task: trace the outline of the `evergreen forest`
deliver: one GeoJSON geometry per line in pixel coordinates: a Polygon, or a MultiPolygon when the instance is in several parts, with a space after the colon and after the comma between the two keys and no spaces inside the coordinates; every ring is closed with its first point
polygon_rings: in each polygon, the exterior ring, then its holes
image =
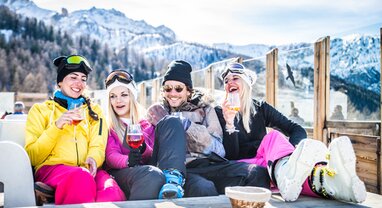
{"type": "Polygon", "coordinates": [[[154,78],[155,70],[151,61],[133,50],[126,47],[117,52],[106,44],[101,44],[98,40],[92,39],[88,36],[73,37],[65,32],[57,29],[33,18],[23,17],[13,12],[8,7],[1,5],[0,11],[0,91],[5,92],[32,92],[49,93],[55,90],[56,82],[56,69],[52,61],[56,57],[64,55],[79,54],[87,58],[94,70],[89,77],[88,82],[89,88],[95,90],[104,88],[104,80],[110,71],[123,68],[133,74],[134,78],[137,82],[149,79],[154,78]]]}

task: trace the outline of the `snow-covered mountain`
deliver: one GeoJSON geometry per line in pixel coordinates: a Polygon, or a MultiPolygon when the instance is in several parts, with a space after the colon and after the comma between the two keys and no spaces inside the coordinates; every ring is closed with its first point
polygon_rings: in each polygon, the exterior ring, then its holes
{"type": "MultiPolygon", "coordinates": [[[[81,10],[67,13],[64,8],[61,14],[53,11],[40,8],[29,0],[0,0],[0,4],[3,4],[20,14],[30,17],[34,17],[63,30],[74,36],[88,34],[92,37],[101,41],[116,49],[128,47],[137,49],[148,56],[157,56],[165,59],[184,58],[188,58],[192,60],[196,63],[200,62],[211,61],[211,56],[218,57],[223,54],[220,58],[226,57],[228,53],[235,54],[239,54],[250,57],[264,57],[267,52],[276,47],[279,47],[279,62],[286,61],[295,67],[301,68],[313,65],[313,44],[307,43],[301,43],[277,46],[270,46],[262,44],[253,44],[238,46],[226,43],[213,44],[212,47],[206,46],[200,44],[183,42],[176,39],[176,34],[170,29],[165,26],[153,27],[142,20],[138,21],[130,19],[124,14],[114,9],[109,10],[94,8],[87,10],[81,10]],[[286,56],[282,55],[283,51],[290,51],[286,56]]],[[[331,40],[331,74],[346,79],[354,73],[361,74],[366,73],[374,76],[364,76],[371,80],[365,80],[365,84],[374,84],[374,79],[370,78],[379,74],[379,69],[374,67],[379,65],[379,37],[374,37],[355,35],[342,38],[338,38],[331,40]]],[[[379,89],[373,85],[368,88],[372,90],[379,89]]]]}
{"type": "Polygon", "coordinates": [[[154,27],[142,20],[138,21],[130,19],[120,12],[114,9],[109,10],[94,8],[87,10],[80,10],[69,13],[64,9],[59,13],[37,7],[34,3],[29,0],[0,0],[0,4],[4,4],[17,13],[29,17],[33,17],[55,27],[65,31],[72,36],[87,35],[104,43],[118,51],[125,48],[134,49],[140,53],[146,54],[149,58],[153,59],[153,63],[159,67],[163,67],[161,61],[169,61],[175,59],[186,59],[196,68],[202,68],[213,62],[237,55],[225,51],[194,43],[181,42],[176,39],[176,34],[170,29],[163,25],[162,26],[154,27]]]}
{"type": "Polygon", "coordinates": [[[72,35],[77,36],[89,33],[92,38],[98,39],[114,48],[124,47],[131,41],[143,35],[146,40],[152,38],[154,41],[146,41],[147,45],[143,46],[149,47],[151,43],[161,43],[168,44],[175,41],[175,32],[164,26],[154,27],[148,24],[144,21],[136,21],[126,17],[123,13],[113,9],[110,10],[100,9],[94,7],[88,10],[79,10],[66,15],[62,14],[56,14],[46,22],[55,25],[59,25],[61,29],[72,35]]]}
{"type": "MultiPolygon", "coordinates": [[[[380,39],[378,35],[374,36],[353,34],[340,38],[335,38],[331,40],[330,47],[330,70],[331,76],[342,80],[347,83],[352,83],[355,85],[371,91],[375,93],[380,93],[380,39]]],[[[305,68],[312,68],[314,64],[313,61],[314,45],[309,43],[300,43],[294,44],[277,46],[279,49],[279,64],[282,64],[282,71],[286,73],[285,63],[289,64],[297,74],[296,76],[301,76],[301,70],[305,68]]],[[[258,45],[236,46],[228,44],[216,44],[215,47],[242,54],[254,57],[262,57],[275,46],[258,45]]]]}
{"type": "Polygon", "coordinates": [[[349,35],[341,39],[339,38],[331,40],[331,74],[344,80],[348,83],[354,83],[354,85],[362,87],[376,93],[380,93],[380,44],[380,38],[376,36],[349,35]]]}
{"type": "Polygon", "coordinates": [[[10,9],[15,11],[20,14],[24,15],[28,17],[34,17],[39,20],[47,19],[55,14],[56,14],[56,12],[49,10],[43,9],[39,7],[31,1],[27,0],[0,0],[0,5],[5,5],[9,7],[10,9]]]}
{"type": "Polygon", "coordinates": [[[28,17],[34,17],[39,20],[43,20],[47,24],[52,25],[64,31],[73,36],[77,36],[89,33],[90,37],[98,39],[114,48],[123,47],[130,41],[141,35],[145,35],[147,40],[150,36],[155,39],[162,38],[161,42],[168,43],[172,43],[175,39],[175,33],[170,29],[164,26],[154,27],[148,24],[144,20],[136,21],[129,18],[122,13],[114,9],[108,10],[102,9],[98,9],[94,7],[88,10],[80,10],[69,13],[64,9],[61,13],[39,8],[32,1],[26,0],[0,0],[0,4],[4,4],[17,13],[21,14],[28,17]]]}
{"type": "MultiPolygon", "coordinates": [[[[261,57],[262,62],[267,52],[276,47],[279,48],[279,62],[281,71],[280,75],[285,85],[292,87],[291,82],[285,82],[286,72],[286,63],[292,67],[297,86],[312,85],[312,77],[314,45],[310,43],[300,43],[277,46],[271,46],[260,44],[253,44],[241,46],[237,46],[226,43],[213,44],[212,47],[194,43],[183,42],[176,39],[176,34],[170,29],[165,26],[153,27],[142,20],[138,21],[130,19],[124,14],[114,9],[109,10],[94,8],[87,10],[81,10],[68,13],[64,8],[61,13],[39,8],[31,0],[0,0],[0,5],[4,4],[14,11],[24,16],[36,18],[64,31],[73,36],[88,34],[92,38],[97,39],[118,51],[127,48],[132,48],[151,59],[156,68],[162,67],[164,62],[175,59],[186,59],[197,69],[206,67],[208,64],[239,55],[256,58],[261,57]]],[[[344,37],[331,39],[330,61],[331,79],[334,88],[350,93],[355,93],[353,97],[359,97],[359,93],[369,92],[375,96],[380,95],[380,48],[380,40],[378,36],[352,35],[344,37]]],[[[264,69],[265,62],[260,69],[254,69],[258,72],[264,69]]],[[[374,102],[380,99],[373,98],[374,102]]]]}
{"type": "Polygon", "coordinates": [[[180,42],[175,42],[174,44],[163,46],[165,47],[150,48],[142,50],[143,53],[149,57],[156,57],[160,59],[167,59],[172,60],[176,59],[193,60],[194,64],[192,65],[199,65],[196,63],[204,63],[203,67],[207,66],[212,60],[221,61],[232,55],[228,52],[223,50],[219,50],[209,47],[194,43],[180,42]]]}
{"type": "Polygon", "coordinates": [[[270,46],[262,44],[256,44],[242,45],[240,46],[234,45],[227,43],[216,43],[211,46],[218,49],[220,49],[233,52],[240,54],[242,54],[247,56],[256,58],[265,56],[267,52],[269,52],[271,49],[277,47],[275,46],[270,46]]]}
{"type": "MultiPolygon", "coordinates": [[[[346,94],[349,100],[348,104],[354,106],[356,110],[363,113],[365,117],[358,115],[352,117],[358,117],[363,120],[372,113],[379,114],[380,98],[381,89],[380,82],[380,39],[379,35],[372,36],[366,35],[351,34],[340,38],[332,38],[330,45],[330,84],[332,89],[346,94]]],[[[279,86],[290,90],[296,89],[304,91],[311,91],[313,87],[314,44],[310,43],[298,43],[278,46],[279,52],[278,60],[279,66],[279,86]],[[286,65],[287,64],[292,68],[296,88],[290,80],[286,80],[288,73],[286,65]]],[[[215,47],[251,56],[264,63],[255,69],[261,74],[258,79],[258,83],[265,84],[264,70],[265,62],[264,55],[275,46],[266,46],[254,47],[254,45],[240,46],[236,46],[228,44],[217,44],[215,47]]]]}

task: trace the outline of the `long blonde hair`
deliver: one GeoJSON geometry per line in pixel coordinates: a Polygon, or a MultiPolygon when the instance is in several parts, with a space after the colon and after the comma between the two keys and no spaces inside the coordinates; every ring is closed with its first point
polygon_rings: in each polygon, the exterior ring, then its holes
{"type": "Polygon", "coordinates": [[[242,116],[243,126],[247,133],[250,133],[251,131],[250,127],[251,121],[251,114],[257,113],[256,112],[256,110],[252,100],[252,86],[251,86],[240,77],[240,80],[242,84],[242,89],[240,93],[240,101],[241,105],[240,112],[242,116]]]}
{"type": "MultiPolygon", "coordinates": [[[[127,88],[128,90],[130,101],[129,110],[130,108],[129,115],[129,119],[131,119],[131,124],[138,124],[144,117],[145,114],[146,116],[146,111],[144,107],[137,101],[134,95],[131,91],[131,90],[127,88]]],[[[108,115],[109,119],[109,128],[113,129],[116,133],[119,139],[123,142],[124,136],[124,132],[126,127],[124,123],[123,123],[118,115],[114,111],[110,101],[110,95],[107,96],[109,96],[108,101],[108,111],[109,111],[108,115]]]]}

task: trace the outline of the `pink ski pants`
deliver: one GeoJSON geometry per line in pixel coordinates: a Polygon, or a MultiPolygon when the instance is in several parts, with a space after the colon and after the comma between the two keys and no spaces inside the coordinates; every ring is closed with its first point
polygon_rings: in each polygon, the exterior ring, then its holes
{"type": "Polygon", "coordinates": [[[86,168],[85,168],[60,164],[59,165],[45,166],[41,167],[35,174],[36,181],[40,181],[50,186],[55,189],[55,204],[59,205],[64,204],[73,204],[95,202],[120,201],[126,200],[124,193],[113,178],[104,170],[98,170],[96,176],[93,178],[86,168]]]}

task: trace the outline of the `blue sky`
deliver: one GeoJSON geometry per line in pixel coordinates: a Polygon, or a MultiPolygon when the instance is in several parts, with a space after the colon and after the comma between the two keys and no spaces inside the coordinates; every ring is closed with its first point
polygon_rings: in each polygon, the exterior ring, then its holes
{"type": "Polygon", "coordinates": [[[239,45],[258,43],[273,45],[300,42],[313,42],[321,37],[329,35],[333,36],[347,34],[355,31],[359,31],[363,28],[372,29],[371,34],[379,34],[379,29],[382,25],[382,0],[376,0],[260,0],[159,0],[61,0],[33,0],[39,7],[59,11],[64,7],[71,11],[82,9],[87,9],[94,7],[108,9],[114,8],[124,13],[128,17],[135,20],[143,20],[154,26],[165,25],[174,31],[177,35],[179,40],[208,44],[224,42],[239,45]]]}

